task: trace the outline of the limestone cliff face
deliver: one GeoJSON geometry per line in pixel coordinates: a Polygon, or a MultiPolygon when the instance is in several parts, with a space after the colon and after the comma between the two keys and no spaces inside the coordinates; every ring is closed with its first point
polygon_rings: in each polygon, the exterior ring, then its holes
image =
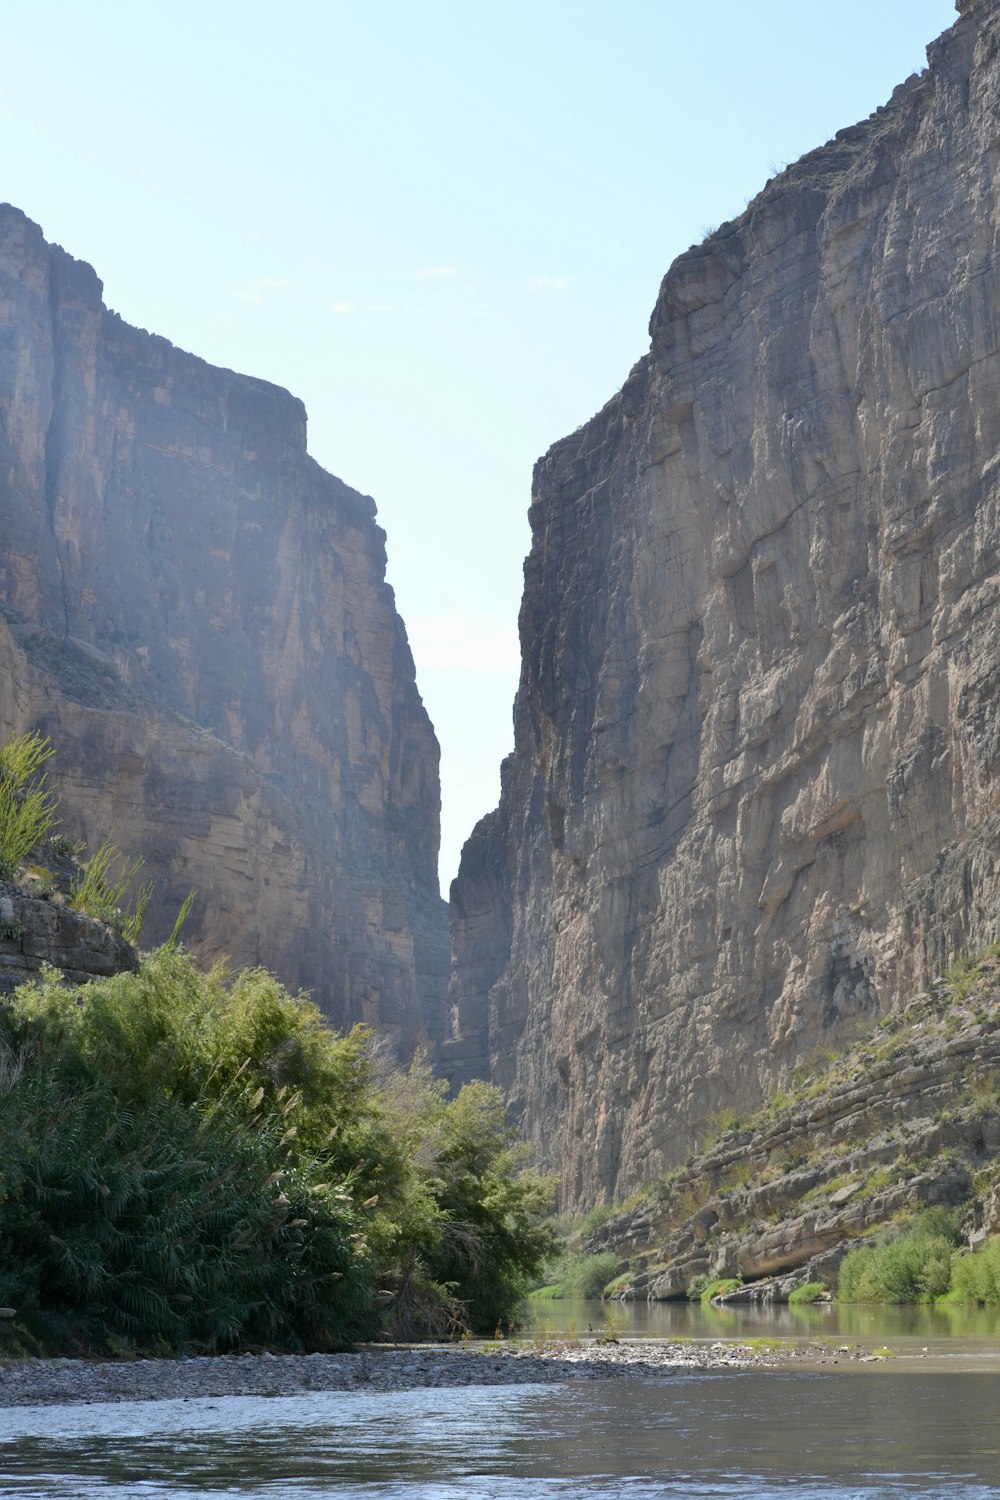
{"type": "Polygon", "coordinates": [[[548,1164],[562,1168],[568,1207],[627,1192],[682,1159],[720,1108],[752,1105],[801,1063],[922,987],[955,950],[997,937],[1000,915],[1000,5],[978,0],[929,51],[929,69],[900,87],[886,107],[775,178],[745,211],[670,267],[651,318],[651,347],[619,394],[585,428],[556,445],[536,467],[521,623],[523,669],[516,705],[516,751],[504,766],[501,805],[470,838],[454,893],[450,1063],[456,1077],[486,1070],[503,1085],[548,1164]]]}
{"type": "Polygon", "coordinates": [[[40,726],[59,748],[53,767],[68,831],[97,844],[109,829],[124,848],[143,852],[157,892],[147,932],[162,937],[188,888],[199,891],[189,936],[207,957],[226,952],[236,964],[265,963],[291,986],[305,986],[338,1023],[367,1020],[395,1032],[404,1048],[439,1034],[448,941],[436,881],[439,804],[437,743],[417,692],[408,644],[385,578],[385,553],[372,502],[323,471],[306,455],[304,406],[282,389],[208,365],[121,321],[103,306],[101,284],[91,268],[45,242],[38,227],[10,207],[0,208],[0,624],[0,733],[40,726]]]}

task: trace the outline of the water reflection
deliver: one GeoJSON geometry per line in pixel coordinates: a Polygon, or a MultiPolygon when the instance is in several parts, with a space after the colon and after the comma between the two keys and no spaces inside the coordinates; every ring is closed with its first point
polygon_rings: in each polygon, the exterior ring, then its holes
{"type": "Polygon", "coordinates": [[[617,1331],[627,1336],[736,1338],[761,1336],[852,1339],[889,1343],[899,1339],[928,1340],[951,1339],[1000,1341],[1000,1307],[982,1308],[954,1306],[937,1308],[906,1306],[897,1307],[838,1303],[793,1307],[781,1304],[716,1307],[685,1302],[629,1303],[566,1300],[530,1303],[527,1334],[586,1334],[588,1329],[617,1331]]]}
{"type": "Polygon", "coordinates": [[[884,1370],[869,1380],[839,1373],[694,1376],[664,1380],[579,1382],[561,1386],[425,1391],[386,1396],[312,1393],[290,1399],[233,1398],[6,1412],[0,1445],[0,1495],[29,1500],[123,1500],[127,1497],[277,1496],[307,1500],[336,1491],[339,1500],[455,1500],[602,1495],[618,1500],[690,1496],[749,1497],[753,1500],[835,1500],[923,1496],[984,1500],[1000,1488],[1000,1412],[995,1378],[982,1376],[901,1377],[884,1370]]]}

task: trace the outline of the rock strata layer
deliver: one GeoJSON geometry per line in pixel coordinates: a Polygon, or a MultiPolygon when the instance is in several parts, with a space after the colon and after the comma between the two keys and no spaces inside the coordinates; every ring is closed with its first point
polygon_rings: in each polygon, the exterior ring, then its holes
{"type": "Polygon", "coordinates": [[[33,896],[14,883],[0,880],[0,997],[38,975],[44,965],[58,969],[71,984],[79,984],[135,969],[138,959],[134,949],[113,929],[55,901],[33,896]]]}
{"type": "Polygon", "coordinates": [[[51,775],[62,797],[64,832],[98,845],[108,830],[128,853],[142,853],[156,889],[144,939],[165,937],[188,889],[198,890],[186,936],[207,960],[226,953],[236,965],[265,964],[292,988],[306,987],[336,1023],[371,1022],[393,1033],[405,1051],[440,1034],[448,942],[436,875],[439,811],[438,747],[415,685],[412,656],[385,577],[384,535],[374,522],[374,503],[319,468],[306,454],[304,406],[277,386],[215,368],[124,322],[102,304],[102,285],[91,268],[44,241],[41,230],[13,207],[1,207],[0,229],[0,735],[39,727],[58,748],[51,775]]]}
{"type": "Polygon", "coordinates": [[[719,1298],[726,1301],[785,1301],[798,1286],[817,1282],[833,1288],[846,1253],[931,1207],[961,1208],[965,1242],[974,1250],[1000,1228],[1000,958],[995,952],[895,1013],[832,1063],[818,1066],[752,1118],[736,1120],[712,1144],[590,1235],[588,1247],[593,1253],[613,1249],[624,1261],[614,1294],[628,1300],[668,1300],[686,1297],[709,1281],[738,1278],[745,1284],[719,1298]]]}
{"type": "Polygon", "coordinates": [[[685,1158],[721,1107],[751,1107],[821,1049],[842,1046],[863,1023],[925,987],[952,953],[996,938],[1000,908],[1000,610],[1000,9],[995,0],[968,0],[955,26],[928,49],[929,69],[903,83],[886,106],[773,179],[741,215],[677,260],[666,275],[650,322],[651,346],[618,395],[585,427],[556,445],[536,466],[521,618],[522,674],[515,707],[516,749],[503,768],[501,803],[468,841],[453,894],[452,1034],[445,1048],[455,1077],[483,1073],[501,1083],[543,1159],[563,1172],[565,1208],[626,1195],[685,1158]]]}

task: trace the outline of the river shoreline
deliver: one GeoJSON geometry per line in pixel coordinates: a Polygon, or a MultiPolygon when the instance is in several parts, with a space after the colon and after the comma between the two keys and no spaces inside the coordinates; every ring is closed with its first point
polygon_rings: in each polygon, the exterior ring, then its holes
{"type": "Polygon", "coordinates": [[[743,1371],[788,1363],[787,1351],[759,1350],[740,1342],[704,1340],[680,1343],[649,1339],[615,1341],[557,1339],[544,1342],[516,1341],[447,1345],[371,1346],[346,1354],[279,1355],[263,1354],[189,1358],[98,1361],[79,1359],[13,1359],[0,1361],[0,1407],[83,1404],[235,1396],[292,1396],[302,1392],[345,1391],[390,1393],[421,1388],[550,1383],[578,1380],[668,1377],[702,1372],[743,1371]]]}

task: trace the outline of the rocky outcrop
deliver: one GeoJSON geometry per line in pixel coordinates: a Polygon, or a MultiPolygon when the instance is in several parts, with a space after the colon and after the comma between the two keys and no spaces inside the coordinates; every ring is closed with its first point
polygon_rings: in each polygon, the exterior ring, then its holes
{"type": "Polygon", "coordinates": [[[623,1298],[654,1301],[685,1297],[701,1283],[737,1277],[745,1284],[725,1294],[724,1300],[785,1300],[795,1287],[809,1281],[833,1285],[846,1252],[927,1207],[969,1205],[965,1232],[973,1249],[998,1230],[997,1197],[1000,1186],[1000,960],[995,952],[900,1010],[832,1064],[819,1065],[797,1081],[793,1092],[774,1095],[756,1117],[734,1121],[710,1146],[591,1234],[588,1248],[595,1253],[612,1249],[629,1263],[615,1290],[623,1298]]]}
{"type": "Polygon", "coordinates": [[[124,850],[142,853],[156,890],[144,937],[165,936],[188,889],[199,893],[185,936],[206,957],[267,966],[292,988],[306,987],[335,1023],[370,1022],[394,1034],[405,1051],[440,1035],[448,943],[436,877],[439,808],[438,747],[417,691],[406,636],[385,577],[385,550],[372,502],[320,469],[306,454],[304,408],[285,390],[211,366],[125,323],[103,306],[101,284],[91,268],[45,242],[39,229],[15,209],[3,207],[0,224],[0,737],[31,727],[50,735],[58,753],[51,766],[67,834],[98,844],[109,829],[124,850]]]}
{"type": "Polygon", "coordinates": [[[0,880],[0,999],[21,984],[37,976],[43,966],[58,969],[69,983],[80,984],[137,968],[137,956],[130,944],[117,932],[60,902],[32,894],[14,883],[0,880]]]}
{"type": "Polygon", "coordinates": [[[722,1106],[750,1107],[821,1048],[842,1046],[862,1023],[926,986],[951,953],[995,938],[1000,910],[998,751],[1000,744],[1000,524],[1000,5],[970,0],[956,25],[929,49],[929,69],[903,84],[884,108],[774,178],[744,212],[669,268],[651,320],[651,347],[620,392],[588,425],[556,445],[536,467],[520,629],[523,664],[515,711],[516,749],[503,768],[501,803],[467,843],[454,895],[450,1062],[457,1078],[479,1070],[501,1083],[545,1162],[562,1170],[566,1208],[626,1195],[684,1158],[722,1106]]]}

